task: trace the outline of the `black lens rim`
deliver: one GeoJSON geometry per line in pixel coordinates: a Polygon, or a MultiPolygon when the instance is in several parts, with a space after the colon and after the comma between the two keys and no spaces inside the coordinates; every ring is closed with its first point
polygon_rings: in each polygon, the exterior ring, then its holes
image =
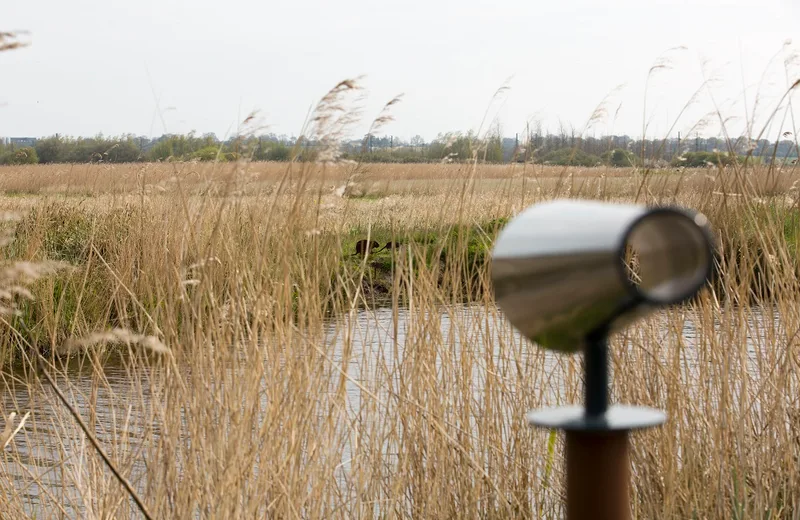
{"type": "Polygon", "coordinates": [[[664,306],[680,304],[692,298],[702,289],[704,285],[712,280],[716,272],[714,255],[716,247],[715,238],[711,230],[708,218],[700,212],[675,206],[662,206],[658,207],[652,207],[632,221],[627,227],[618,246],[617,254],[619,259],[618,266],[620,277],[635,301],[643,302],[651,305],[664,306]],[[635,228],[644,220],[658,214],[667,214],[688,220],[691,225],[699,229],[704,240],[708,260],[701,279],[696,286],[668,300],[664,300],[652,298],[642,291],[638,287],[627,275],[625,263],[625,250],[631,235],[635,228]],[[698,216],[706,220],[701,226],[697,221],[698,216]]]}

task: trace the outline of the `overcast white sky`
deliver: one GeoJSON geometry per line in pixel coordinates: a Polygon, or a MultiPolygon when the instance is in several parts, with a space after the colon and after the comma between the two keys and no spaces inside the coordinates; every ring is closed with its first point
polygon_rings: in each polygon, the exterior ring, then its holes
{"type": "MultiPolygon", "coordinates": [[[[442,131],[478,129],[488,107],[490,120],[497,118],[506,136],[525,131],[526,122],[541,121],[545,129],[556,130],[559,122],[582,131],[599,103],[609,94],[608,114],[587,132],[641,135],[644,121],[649,121],[648,134],[664,138],[681,109],[707,78],[716,79],[671,131],[687,133],[713,106],[710,93],[730,120],[732,131],[741,133],[746,110],[753,111],[757,91],[756,119],[761,125],[790,81],[800,78],[800,62],[785,72],[784,59],[800,48],[800,0],[718,1],[542,1],[432,0],[385,1],[347,0],[223,1],[200,0],[24,0],[0,6],[0,30],[29,30],[30,48],[0,54],[0,136],[84,135],[132,133],[157,136],[165,132],[213,132],[224,138],[255,108],[270,132],[298,135],[310,107],[337,81],[365,74],[364,124],[352,132],[363,132],[384,103],[401,92],[405,96],[392,112],[395,118],[382,132],[408,138],[418,133],[429,140],[442,131]],[[667,55],[672,66],[651,77],[646,112],[644,96],[649,67],[667,55]],[[510,90],[492,104],[493,94],[509,79],[510,90]],[[681,45],[687,49],[663,53],[681,45]]],[[[712,125],[702,133],[715,136],[719,130],[712,125]]]]}

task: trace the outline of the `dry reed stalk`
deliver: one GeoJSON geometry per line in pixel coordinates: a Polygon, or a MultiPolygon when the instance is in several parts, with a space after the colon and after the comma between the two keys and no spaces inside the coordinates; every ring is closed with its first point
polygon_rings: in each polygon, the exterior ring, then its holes
{"type": "MultiPolygon", "coordinates": [[[[799,345],[797,172],[768,170],[750,165],[727,169],[635,172],[629,169],[532,167],[522,171],[476,163],[469,165],[371,165],[357,174],[365,197],[336,197],[335,186],[353,178],[353,164],[308,164],[53,166],[5,168],[1,188],[31,195],[0,199],[0,210],[31,210],[17,226],[9,251],[23,262],[72,262],[73,272],[35,279],[27,293],[4,285],[5,294],[35,297],[21,307],[20,320],[6,319],[0,345],[23,362],[42,345],[49,357],[46,379],[70,378],[70,408],[82,431],[43,398],[44,387],[28,374],[3,373],[4,406],[32,413],[3,453],[0,509],[47,518],[73,515],[102,518],[138,516],[102,463],[113,460],[124,488],[143,499],[154,517],[419,518],[558,518],[563,513],[561,439],[527,427],[522,417],[532,408],[580,401],[580,361],[542,352],[516,334],[492,303],[488,265],[476,261],[475,250],[492,239],[481,227],[493,218],[510,216],[533,202],[566,196],[659,204],[678,203],[705,211],[720,237],[719,280],[688,306],[662,313],[613,338],[614,400],[664,408],[670,416],[666,426],[634,438],[632,503],[638,518],[790,517],[800,509],[799,345]],[[380,258],[348,261],[350,245],[365,236],[405,240],[403,248],[380,258]],[[94,343],[109,340],[140,343],[145,334],[156,334],[171,351],[164,357],[94,343]],[[69,342],[94,346],[68,360],[53,355],[69,342]],[[370,291],[380,276],[391,290],[378,309],[370,291]],[[109,450],[100,456],[83,443],[84,433],[109,450]],[[38,485],[38,504],[13,490],[38,485]],[[61,477],[57,485],[47,479],[49,467],[61,477]],[[137,334],[100,332],[114,326],[137,334]]],[[[345,83],[327,95],[311,122],[334,143],[352,119],[339,118],[339,96],[356,91],[345,83]]]]}

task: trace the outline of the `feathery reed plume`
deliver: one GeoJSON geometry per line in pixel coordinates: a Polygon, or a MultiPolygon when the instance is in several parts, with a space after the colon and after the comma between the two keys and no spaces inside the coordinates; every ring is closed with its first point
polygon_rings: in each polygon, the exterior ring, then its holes
{"type": "Polygon", "coordinates": [[[335,163],[341,155],[340,146],[341,141],[348,135],[352,128],[360,119],[362,108],[360,104],[364,98],[360,94],[363,89],[359,83],[362,77],[347,79],[340,82],[325,94],[317,104],[311,115],[306,138],[318,141],[320,145],[317,161],[321,163],[335,163]]]}
{"type": "Polygon", "coordinates": [[[366,153],[368,144],[367,140],[389,122],[394,121],[394,117],[391,111],[392,107],[400,102],[403,98],[403,94],[399,94],[386,103],[385,103],[380,112],[373,120],[368,130],[362,145],[362,153],[366,153]]]}
{"type": "Polygon", "coordinates": [[[28,262],[23,261],[14,261],[0,264],[0,315],[19,315],[19,299],[30,300],[34,297],[28,287],[41,278],[52,275],[60,271],[71,270],[72,266],[63,262],[55,261],[28,262]]]}
{"type": "Polygon", "coordinates": [[[167,354],[171,351],[161,340],[154,336],[138,334],[126,329],[116,328],[110,330],[101,332],[94,332],[82,338],[71,338],[66,341],[59,351],[64,354],[68,354],[74,352],[79,348],[88,348],[93,346],[111,343],[119,343],[127,345],[137,345],[151,352],[159,354],[167,354]]]}
{"type": "Polygon", "coordinates": [[[31,43],[20,41],[20,37],[29,33],[22,31],[12,31],[10,32],[0,32],[0,52],[14,50],[26,47],[31,43]]]}
{"type": "Polygon", "coordinates": [[[14,420],[16,416],[16,412],[11,412],[7,418],[5,426],[2,432],[0,432],[0,443],[2,443],[2,448],[5,449],[10,443],[18,432],[24,427],[25,423],[30,416],[30,412],[26,412],[18,424],[14,427],[14,420]]]}

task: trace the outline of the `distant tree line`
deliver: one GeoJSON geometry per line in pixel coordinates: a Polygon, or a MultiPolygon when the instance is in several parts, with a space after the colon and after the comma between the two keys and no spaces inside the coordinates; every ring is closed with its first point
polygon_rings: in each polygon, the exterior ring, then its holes
{"type": "Polygon", "coordinates": [[[475,160],[492,163],[527,162],[541,164],[584,166],[604,165],[614,167],[649,166],[664,167],[668,166],[701,167],[711,165],[729,165],[749,157],[753,162],[766,163],[774,161],[796,161],[798,154],[797,142],[787,139],[775,142],[764,139],[755,141],[743,139],[731,142],[721,138],[707,138],[635,139],[625,136],[582,137],[572,133],[543,133],[540,129],[525,136],[501,137],[499,132],[479,140],[472,134],[449,133],[441,134],[428,144],[417,136],[407,143],[396,138],[367,136],[363,142],[355,142],[345,147],[345,155],[355,159],[379,162],[419,162],[475,160]]]}
{"type": "MultiPolygon", "coordinates": [[[[340,157],[365,162],[457,162],[476,161],[490,163],[528,162],[542,164],[586,166],[604,165],[614,167],[643,166],[676,166],[697,167],[713,164],[729,164],[750,156],[761,162],[797,160],[797,142],[788,139],[772,142],[767,140],[730,142],[719,138],[652,139],[644,140],[622,136],[584,137],[573,132],[543,133],[540,128],[524,136],[503,137],[498,129],[480,138],[473,133],[444,133],[427,143],[420,135],[407,140],[392,136],[368,135],[361,139],[342,143],[338,150],[340,157]]],[[[169,135],[153,138],[130,135],[107,137],[101,135],[87,138],[56,135],[36,140],[35,145],[19,147],[0,140],[0,164],[73,163],[114,163],[170,161],[229,161],[241,158],[260,161],[316,160],[326,145],[313,140],[268,134],[260,136],[238,136],[222,141],[212,134],[169,135]]]]}
{"type": "Polygon", "coordinates": [[[255,160],[270,160],[281,161],[290,159],[291,149],[286,140],[273,136],[246,139],[237,138],[222,142],[214,134],[165,135],[153,139],[131,135],[115,137],[98,136],[87,138],[80,137],[76,138],[56,135],[36,140],[35,146],[17,148],[8,144],[0,143],[0,164],[58,163],[90,163],[97,162],[114,163],[197,160],[202,161],[223,161],[234,160],[243,156],[251,157],[255,160]]]}

